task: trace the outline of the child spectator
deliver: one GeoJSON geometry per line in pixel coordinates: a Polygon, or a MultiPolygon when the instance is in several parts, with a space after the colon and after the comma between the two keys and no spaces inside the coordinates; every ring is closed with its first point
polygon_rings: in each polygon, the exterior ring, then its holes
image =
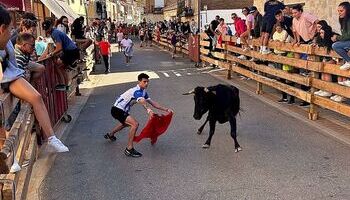
{"type": "Polygon", "coordinates": [[[109,73],[110,71],[110,62],[109,62],[111,55],[111,48],[110,48],[111,46],[107,39],[104,37],[102,37],[102,39],[98,44],[100,48],[100,52],[104,61],[105,67],[105,73],[109,73]]]}
{"type": "Polygon", "coordinates": [[[24,70],[20,69],[17,65],[15,57],[14,48],[10,40],[10,28],[11,18],[9,12],[4,8],[0,5],[0,49],[5,49],[0,51],[1,65],[4,71],[3,78],[1,82],[1,88],[6,92],[11,92],[15,96],[20,99],[27,102],[32,105],[35,116],[37,120],[42,128],[45,135],[48,139],[48,147],[52,150],[56,152],[67,152],[70,150],[55,136],[47,110],[45,105],[41,96],[35,88],[27,81],[23,78],[24,70]],[[5,48],[4,44],[7,43],[5,48]]]}
{"type": "Polygon", "coordinates": [[[127,37],[129,36],[127,35],[126,34],[124,38],[121,42],[121,44],[124,50],[124,54],[126,59],[126,63],[129,63],[130,62],[133,55],[133,45],[134,45],[131,39],[127,37]]]}
{"type": "Polygon", "coordinates": [[[176,50],[177,38],[176,33],[175,31],[171,31],[170,33],[170,37],[171,43],[173,47],[172,56],[173,60],[175,58],[176,50]]]}
{"type": "Polygon", "coordinates": [[[141,27],[139,31],[139,35],[141,43],[140,41],[140,47],[144,46],[143,45],[144,40],[145,42],[145,31],[143,27],[141,27]]]}
{"type": "Polygon", "coordinates": [[[216,29],[215,32],[218,37],[218,39],[217,43],[222,46],[223,36],[228,34],[228,27],[225,23],[223,18],[220,18],[219,20],[219,24],[216,29]]]}
{"type": "MultiPolygon", "coordinates": [[[[336,35],[332,37],[332,41],[334,41],[335,42],[332,47],[344,60],[346,62],[339,68],[342,70],[349,70],[350,68],[350,57],[348,54],[348,50],[350,46],[350,3],[348,2],[341,2],[338,7],[339,21],[341,28],[341,35],[336,36],[336,35]]],[[[347,80],[345,85],[350,87],[350,80],[347,80]]]]}
{"type": "MultiPolygon", "coordinates": [[[[278,21],[275,26],[276,30],[274,34],[273,35],[273,39],[274,41],[285,42],[289,42],[292,40],[291,39],[286,30],[283,29],[281,24],[278,21]]],[[[288,102],[288,104],[293,104],[295,100],[294,101],[294,96],[291,96],[284,92],[282,92],[282,97],[278,102],[284,103],[282,102],[288,102]]],[[[287,72],[290,73],[294,72],[293,71],[293,67],[288,65],[283,65],[278,63],[277,65],[276,63],[277,68],[287,72]]],[[[275,53],[282,56],[293,57],[294,57],[293,53],[289,52],[289,53],[275,49],[274,52],[275,53]]],[[[293,84],[294,83],[282,78],[279,80],[283,83],[285,83],[292,86],[293,84]]]]}

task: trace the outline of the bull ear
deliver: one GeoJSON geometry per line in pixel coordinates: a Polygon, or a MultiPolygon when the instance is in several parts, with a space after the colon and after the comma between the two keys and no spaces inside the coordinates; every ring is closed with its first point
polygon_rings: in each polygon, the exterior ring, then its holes
{"type": "Polygon", "coordinates": [[[186,93],[183,93],[183,95],[187,95],[194,94],[194,89],[192,89],[192,90],[186,93]]]}

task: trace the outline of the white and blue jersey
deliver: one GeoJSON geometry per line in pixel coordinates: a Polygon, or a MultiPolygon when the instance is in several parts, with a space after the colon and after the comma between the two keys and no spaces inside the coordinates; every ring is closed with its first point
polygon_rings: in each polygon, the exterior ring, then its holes
{"type": "Polygon", "coordinates": [[[128,90],[124,93],[118,97],[114,104],[114,106],[126,112],[127,114],[130,110],[130,107],[136,103],[138,101],[143,98],[143,99],[148,100],[150,99],[146,91],[142,89],[137,85],[137,86],[132,88],[128,90]]]}

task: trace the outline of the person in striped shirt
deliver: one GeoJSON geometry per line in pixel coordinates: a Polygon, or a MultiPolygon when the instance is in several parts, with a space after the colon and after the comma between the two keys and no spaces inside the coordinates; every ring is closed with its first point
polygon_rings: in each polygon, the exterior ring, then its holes
{"type": "Polygon", "coordinates": [[[45,70],[45,69],[44,65],[32,61],[31,56],[35,50],[35,38],[32,34],[28,33],[20,33],[17,38],[15,48],[15,54],[17,65],[17,66],[25,71],[25,78],[29,81],[33,79],[39,78],[45,70]]]}

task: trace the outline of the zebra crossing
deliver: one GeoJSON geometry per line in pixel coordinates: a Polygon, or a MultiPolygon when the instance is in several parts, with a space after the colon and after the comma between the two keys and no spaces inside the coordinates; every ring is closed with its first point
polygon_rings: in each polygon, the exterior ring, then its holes
{"type": "Polygon", "coordinates": [[[160,77],[171,78],[175,77],[176,78],[186,76],[190,76],[202,74],[207,74],[225,70],[226,69],[218,68],[209,67],[205,67],[203,68],[187,68],[171,70],[157,71],[157,73],[160,77]]]}

